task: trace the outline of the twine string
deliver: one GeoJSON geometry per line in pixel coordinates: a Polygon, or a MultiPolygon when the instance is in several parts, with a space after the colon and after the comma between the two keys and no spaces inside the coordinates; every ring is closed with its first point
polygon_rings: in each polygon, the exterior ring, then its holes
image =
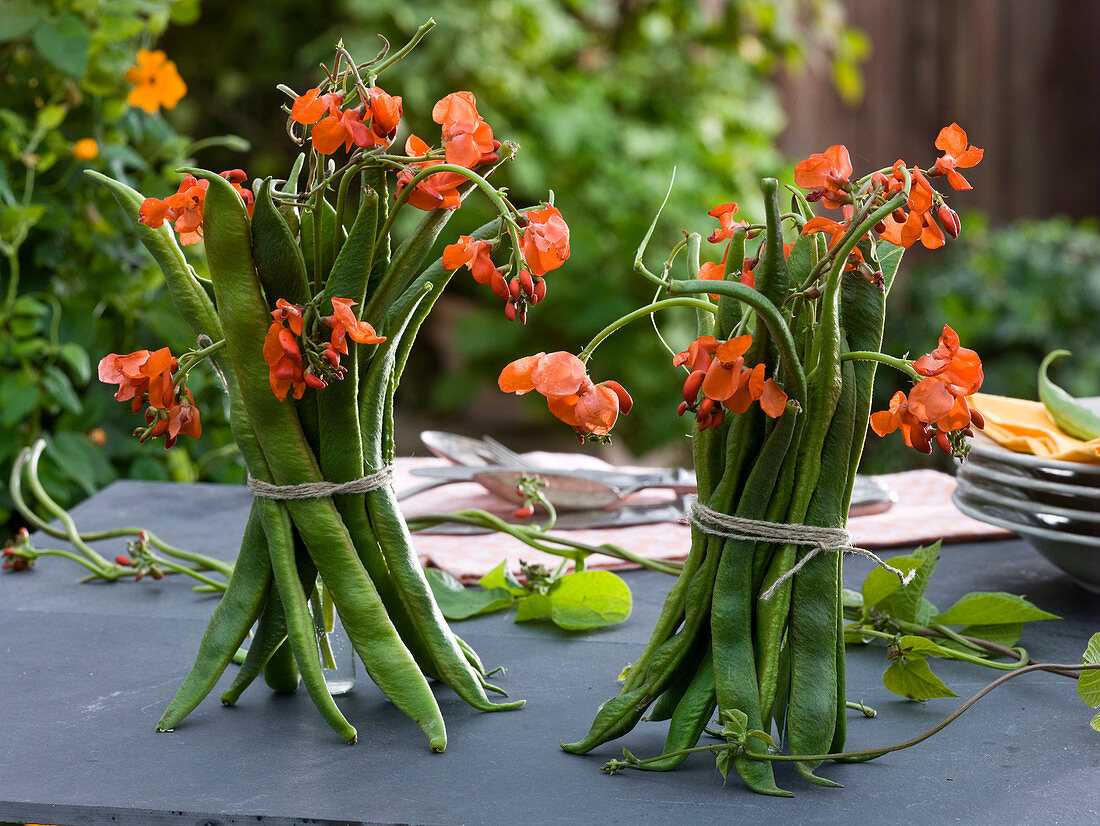
{"type": "Polygon", "coordinates": [[[793,545],[812,546],[812,550],[807,553],[793,566],[775,581],[770,588],[760,596],[760,600],[769,600],[783,584],[787,582],[812,559],[822,553],[847,553],[869,558],[879,566],[897,575],[904,586],[908,585],[917,573],[913,570],[904,572],[886,562],[870,550],[853,545],[848,531],[844,528],[813,526],[795,523],[779,523],[738,517],[718,512],[696,501],[692,506],[689,516],[690,522],[706,534],[733,539],[793,545]]]}
{"type": "Polygon", "coordinates": [[[292,500],[315,499],[335,496],[365,493],[387,487],[393,480],[393,466],[390,465],[355,480],[339,483],[325,481],[304,483],[291,485],[276,485],[248,476],[247,487],[256,497],[281,500],[292,500]]]}

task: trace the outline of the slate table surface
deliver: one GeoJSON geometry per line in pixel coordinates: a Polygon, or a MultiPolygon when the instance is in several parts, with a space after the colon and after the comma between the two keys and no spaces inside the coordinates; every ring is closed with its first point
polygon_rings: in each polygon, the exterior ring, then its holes
{"type": "MultiPolygon", "coordinates": [[[[567,634],[542,623],[514,624],[506,613],[460,623],[460,631],[488,664],[508,667],[499,683],[529,703],[520,711],[486,714],[471,710],[446,688],[436,688],[451,739],[444,755],[431,755],[419,730],[383,697],[360,667],[358,684],[339,703],[361,738],[348,747],[323,723],[304,691],[280,697],[255,684],[231,710],[217,703],[218,688],[173,733],[154,733],[155,723],[189,667],[217,597],[193,594],[180,579],[81,585],[79,568],[63,559],[44,559],[33,572],[0,575],[0,820],[58,824],[424,823],[431,824],[602,823],[1087,823],[1100,821],[1100,740],[1071,680],[1048,674],[1026,675],[993,693],[943,732],[918,747],[863,764],[830,764],[822,770],[846,789],[809,786],[783,765],[776,772],[780,785],[796,792],[792,800],[749,794],[734,777],[724,787],[709,755],[694,755],[676,772],[603,775],[599,767],[625,744],[638,756],[660,753],[664,724],[642,724],[626,738],[581,757],[562,753],[557,742],[583,735],[598,704],[616,692],[615,677],[645,643],[671,578],[645,570],[624,574],[634,593],[634,613],[624,624],[605,631],[567,634]]],[[[1018,592],[1064,618],[1027,627],[1023,643],[1038,659],[1075,663],[1100,622],[1100,598],[1079,588],[1020,540],[945,546],[928,595],[941,609],[972,589],[1018,592]]],[[[249,494],[234,487],[118,481],[74,510],[84,531],[138,524],[179,545],[232,560],[246,516],[249,494]]],[[[870,747],[906,740],[944,718],[960,701],[906,702],[883,689],[884,650],[877,646],[849,654],[849,695],[879,709],[876,720],[851,713],[849,747],[870,747]]],[[[998,673],[957,663],[936,663],[936,670],[961,697],[969,696],[998,673]]],[[[856,588],[869,568],[864,559],[850,559],[845,565],[847,586],[856,588]]],[[[124,551],[123,540],[102,544],[108,557],[124,551]]],[[[36,536],[39,547],[64,547],[61,541],[36,536]]]]}

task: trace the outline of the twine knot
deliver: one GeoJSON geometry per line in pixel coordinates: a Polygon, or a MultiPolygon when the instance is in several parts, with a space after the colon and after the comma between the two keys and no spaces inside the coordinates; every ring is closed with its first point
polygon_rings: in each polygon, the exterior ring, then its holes
{"type": "Polygon", "coordinates": [[[870,550],[852,545],[850,533],[844,528],[817,526],[794,523],[781,523],[751,519],[720,513],[696,501],[692,506],[688,520],[706,534],[734,539],[781,544],[789,544],[813,547],[798,562],[775,581],[759,598],[768,601],[783,584],[789,580],[815,556],[826,552],[855,554],[869,558],[879,566],[897,575],[904,586],[909,584],[915,576],[915,571],[904,572],[884,561],[870,550]]]}
{"type": "Polygon", "coordinates": [[[281,500],[293,500],[314,499],[345,495],[364,493],[386,487],[392,482],[394,466],[390,465],[354,480],[338,483],[325,481],[304,483],[292,485],[276,485],[248,476],[247,487],[256,497],[281,500]]]}

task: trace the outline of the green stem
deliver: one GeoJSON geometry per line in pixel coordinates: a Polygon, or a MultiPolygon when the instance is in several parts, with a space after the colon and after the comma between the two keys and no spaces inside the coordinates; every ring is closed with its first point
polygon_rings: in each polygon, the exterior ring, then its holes
{"type": "Polygon", "coordinates": [[[371,69],[370,80],[372,85],[379,74],[407,55],[436,24],[434,18],[430,18],[419,27],[407,44],[372,67],[364,67],[371,69]]]}
{"type": "Polygon", "coordinates": [[[668,189],[664,198],[637,250],[634,265],[634,272],[641,275],[663,287],[667,285],[667,280],[659,277],[647,269],[644,264],[643,258],[656,226],[670,196],[675,181],[676,171],[674,166],[668,189]]]}
{"type": "MultiPolygon", "coordinates": [[[[1012,671],[1022,667],[1028,662],[1026,657],[1021,658],[1015,663],[1000,663],[951,649],[943,649],[944,653],[943,658],[955,659],[999,670],[1012,671]]],[[[884,639],[892,642],[897,640],[898,635],[887,632],[864,628],[856,628],[855,631],[862,635],[884,639]]],[[[960,637],[957,641],[970,647],[975,647],[964,638],[960,637]]],[[[952,633],[943,635],[952,638],[959,636],[952,633]]]]}
{"type": "Polygon", "coordinates": [[[840,361],[857,360],[872,361],[886,365],[905,373],[917,383],[924,377],[917,373],[908,361],[877,352],[871,351],[848,351],[840,354],[840,361]]]}
{"type": "Polygon", "coordinates": [[[157,564],[176,572],[190,576],[199,581],[205,584],[223,591],[225,590],[226,583],[213,579],[192,568],[175,563],[170,560],[162,559],[158,559],[157,564]]]}
{"type": "Polygon", "coordinates": [[[600,343],[619,329],[635,321],[652,315],[658,311],[674,307],[689,307],[701,311],[706,311],[713,314],[717,312],[715,306],[708,301],[688,298],[673,298],[660,300],[633,311],[611,323],[597,334],[579,353],[578,357],[582,362],[586,363],[600,343]]]}
{"type": "Polygon", "coordinates": [[[1022,667],[1002,676],[990,683],[967,700],[939,723],[923,733],[901,743],[879,748],[810,755],[795,755],[749,752],[740,744],[719,744],[695,747],[676,751],[654,757],[629,761],[612,761],[605,767],[624,768],[650,763],[676,756],[702,752],[716,753],[731,749],[738,749],[740,755],[750,759],[777,762],[821,762],[827,760],[849,760],[872,759],[893,752],[912,747],[928,739],[946,727],[987,694],[1017,676],[1034,671],[1066,672],[1100,669],[1100,664],[1049,664],[1041,663],[1022,667]]]}

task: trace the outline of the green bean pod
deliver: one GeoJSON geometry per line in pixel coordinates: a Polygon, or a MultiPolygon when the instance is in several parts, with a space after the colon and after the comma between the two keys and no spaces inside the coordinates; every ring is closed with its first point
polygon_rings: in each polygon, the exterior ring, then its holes
{"type": "Polygon", "coordinates": [[[213,688],[245,638],[262,610],[271,582],[272,574],[259,510],[255,505],[249,515],[239,556],[225,591],[214,612],[201,641],[195,663],[157,724],[157,731],[169,731],[198,705],[213,688]]]}
{"type": "Polygon", "coordinates": [[[271,195],[272,179],[267,177],[262,183],[257,193],[251,222],[252,250],[257,273],[266,298],[268,309],[274,308],[277,299],[282,298],[293,304],[302,305],[309,301],[310,295],[306,264],[301,250],[285,218],[276,208],[271,195]]]}
{"type": "Polygon", "coordinates": [[[263,515],[265,532],[269,538],[268,545],[275,582],[282,599],[288,630],[288,647],[292,650],[303,680],[311,698],[327,723],[349,743],[355,743],[357,736],[355,728],[349,724],[334,702],[326,684],[314,633],[314,623],[307,606],[307,596],[298,577],[293,550],[294,545],[289,517],[281,505],[273,500],[263,500],[263,515]]]}
{"type": "Polygon", "coordinates": [[[264,681],[269,688],[276,693],[285,694],[297,692],[300,682],[300,673],[291,647],[285,639],[272,653],[264,665],[262,673],[264,681]]]}
{"type": "Polygon", "coordinates": [[[276,589],[271,589],[266,600],[244,660],[230,686],[222,694],[220,700],[223,705],[234,706],[244,692],[264,670],[269,660],[282,645],[287,636],[286,622],[281,600],[276,589]]]}
{"type": "Polygon", "coordinates": [[[1038,392],[1039,398],[1049,414],[1059,428],[1072,437],[1086,442],[1100,437],[1100,417],[1083,405],[1066,391],[1049,379],[1047,372],[1050,363],[1058,358],[1071,355],[1068,350],[1060,349],[1051,352],[1042,360],[1038,374],[1038,392]]]}
{"type": "MultiPolygon", "coordinates": [[[[688,749],[696,745],[708,723],[714,714],[717,704],[712,654],[707,650],[693,673],[672,715],[669,729],[664,748],[666,753],[688,749]]],[[[687,753],[670,756],[639,765],[636,768],[652,771],[669,771],[680,765],[687,757],[687,753]]]]}
{"type": "MultiPolygon", "coordinates": [[[[247,213],[232,186],[210,173],[201,173],[211,182],[206,197],[206,243],[219,309],[227,335],[227,350],[240,378],[240,388],[249,421],[264,423],[257,435],[275,484],[286,485],[321,480],[321,475],[290,403],[277,401],[268,386],[266,366],[259,356],[267,325],[266,311],[256,278],[249,245],[241,245],[240,238],[249,232],[247,213]]],[[[331,500],[288,500],[288,511],[324,581],[328,585],[348,635],[373,679],[392,701],[424,729],[433,750],[441,751],[446,745],[445,727],[432,691],[386,613],[380,597],[358,559],[353,543],[331,500]]]]}

